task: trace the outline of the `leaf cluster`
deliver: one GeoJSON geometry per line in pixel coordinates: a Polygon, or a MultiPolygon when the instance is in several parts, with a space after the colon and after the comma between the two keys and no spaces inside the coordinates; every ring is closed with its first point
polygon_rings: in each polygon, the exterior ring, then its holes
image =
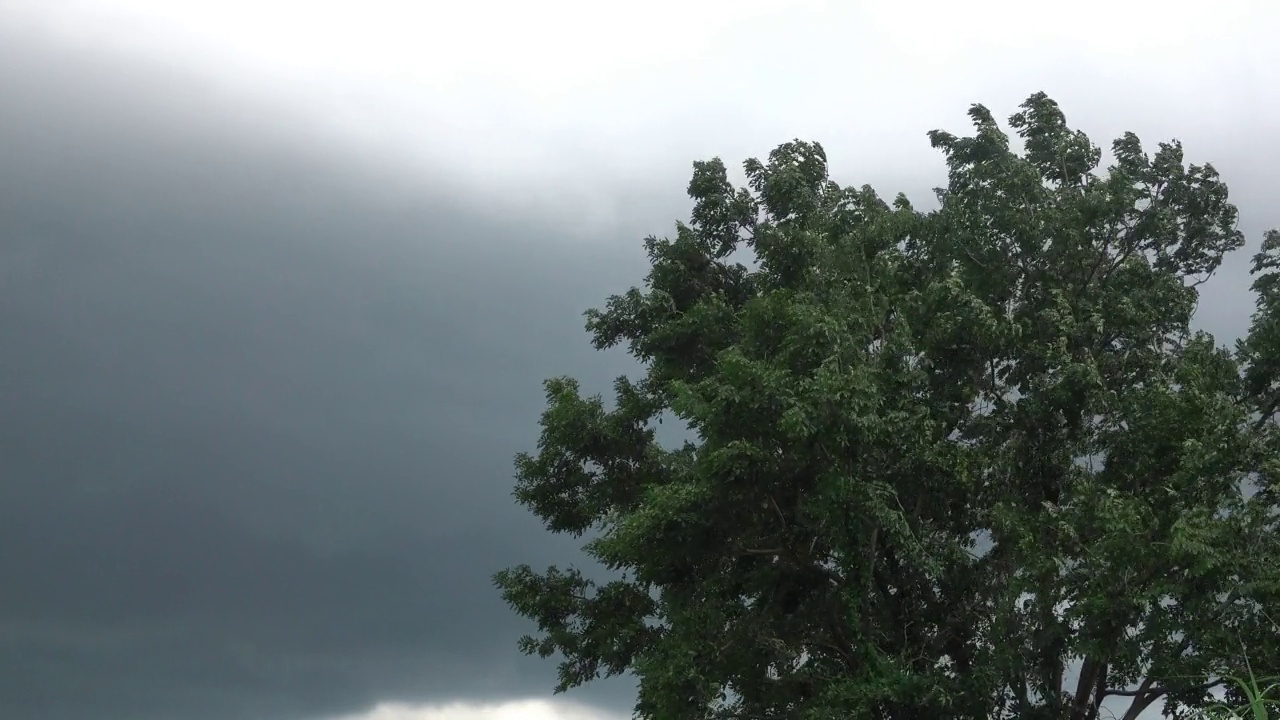
{"type": "Polygon", "coordinates": [[[1185,164],[1180,143],[1161,143],[1151,155],[1131,133],[1112,143],[1113,165],[1099,172],[1102,153],[1043,93],[1031,96],[1008,121],[1023,147],[1016,151],[987,108],[971,107],[973,135],[929,134],[949,167],[937,210],[916,211],[903,195],[887,203],[869,187],[843,187],[830,179],[823,146],[796,140],[744,165],[748,187],[734,188],[720,159],[693,164],[691,222],[678,224],[673,238],[645,240],[652,267],[644,283],[586,314],[595,347],[625,346],[646,367],[643,378],[618,380],[610,406],[566,377],[549,380],[539,448],[518,458],[516,496],[554,531],[588,537],[584,549],[617,577],[600,585],[576,571],[509,569],[495,575],[504,598],[541,633],[521,641],[525,652],[561,656],[559,690],[627,671],[639,678],[638,718],[1097,718],[1107,697],[1129,698],[1128,718],[1162,700],[1169,715],[1207,706],[1209,689],[1242,672],[1241,641],[1250,657],[1280,668],[1280,634],[1263,609],[1280,606],[1280,548],[1276,479],[1280,474],[1280,232],[1269,233],[1254,263],[1256,310],[1250,332],[1232,351],[1190,328],[1202,284],[1243,241],[1226,188],[1211,165],[1185,164]],[[693,439],[674,449],[656,441],[655,423],[666,415],[686,424],[693,439]]]}

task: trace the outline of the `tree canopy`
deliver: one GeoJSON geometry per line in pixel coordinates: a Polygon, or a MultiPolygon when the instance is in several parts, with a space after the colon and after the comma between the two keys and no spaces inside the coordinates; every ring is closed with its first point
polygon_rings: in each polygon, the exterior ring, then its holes
{"type": "Polygon", "coordinates": [[[1158,702],[1175,718],[1207,702],[1209,690],[1246,663],[1280,669],[1280,566],[1280,424],[1280,231],[1268,232],[1252,264],[1256,310],[1248,335],[1232,348],[1191,327],[1201,285],[1244,240],[1225,186],[1211,165],[1186,164],[1179,142],[1160,143],[1150,155],[1132,133],[1112,143],[1113,164],[1099,172],[1103,153],[1042,93],[1031,96],[1008,121],[1020,148],[981,104],[970,108],[973,135],[928,134],[950,171],[935,210],[918,211],[901,194],[890,204],[868,187],[843,187],[830,179],[822,145],[795,140],[744,166],[748,187],[735,188],[719,158],[693,164],[691,220],[669,238],[644,241],[652,267],[644,282],[586,314],[596,349],[624,344],[645,369],[642,377],[617,379],[612,400],[583,395],[572,378],[550,379],[537,452],[518,456],[516,497],[557,533],[573,533],[614,579],[597,582],[575,569],[514,567],[494,576],[505,600],[540,629],[519,643],[526,653],[560,657],[558,691],[627,671],[638,679],[638,719],[1024,718],[1093,720],[1108,697],[1127,702],[1126,720],[1158,702]],[[665,416],[687,424],[692,439],[677,448],[658,443],[654,425],[665,416]]]}

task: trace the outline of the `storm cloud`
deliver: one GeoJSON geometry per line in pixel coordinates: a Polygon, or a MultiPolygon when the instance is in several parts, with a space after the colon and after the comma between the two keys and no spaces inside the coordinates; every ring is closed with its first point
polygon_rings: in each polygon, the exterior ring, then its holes
{"type": "Polygon", "coordinates": [[[574,557],[569,545],[550,540],[510,499],[512,454],[533,444],[543,377],[568,372],[603,383],[627,367],[620,358],[599,363],[587,344],[580,312],[641,275],[638,251],[566,241],[556,228],[490,212],[426,183],[396,194],[356,162],[304,153],[287,136],[220,107],[217,93],[145,67],[87,62],[7,41],[0,62],[0,554],[0,707],[14,720],[303,717],[354,711],[385,699],[441,701],[545,695],[554,668],[516,656],[513,641],[526,628],[502,606],[488,579],[493,570],[515,562],[550,563],[574,557]]]}
{"type": "MultiPolygon", "coordinates": [[[[1214,44],[1209,61],[1173,54],[1178,36],[1116,77],[1112,45],[1127,36],[1112,25],[1079,48],[1050,40],[1056,25],[998,26],[1010,41],[984,55],[979,37],[947,33],[960,18],[903,3],[920,21],[909,34],[890,11],[867,11],[866,22],[808,27],[750,3],[752,25],[723,43],[724,56],[699,55],[700,32],[685,28],[663,46],[679,60],[615,86],[604,71],[555,84],[559,105],[524,100],[495,111],[475,89],[392,102],[357,93],[360,77],[317,86],[175,62],[32,30],[31,7],[15,0],[9,24],[0,5],[0,715],[13,720],[309,720],[358,713],[382,703],[496,702],[548,696],[555,667],[517,654],[514,639],[530,629],[503,605],[489,582],[493,570],[521,562],[562,565],[579,559],[574,543],[551,537],[510,498],[512,456],[535,443],[544,377],[570,373],[596,392],[633,367],[624,355],[590,350],[580,313],[643,277],[642,235],[666,232],[687,209],[682,190],[691,161],[719,154],[731,165],[797,135],[825,143],[840,182],[871,183],[887,196],[904,189],[923,205],[946,171],[923,134],[935,126],[964,131],[966,103],[982,100],[1003,116],[1029,93],[1045,88],[1097,142],[1134,128],[1149,145],[1179,132],[1192,162],[1214,161],[1232,188],[1251,247],[1273,223],[1280,140],[1270,129],[1280,105],[1259,45],[1214,44]],[[350,118],[386,117],[386,125],[354,125],[350,118]],[[709,69],[700,77],[679,64],[697,61],[709,69]],[[783,41],[755,46],[769,32],[783,41]]],[[[1199,322],[1228,340],[1248,322],[1246,252],[1222,269],[1203,301],[1199,322]]],[[[603,710],[629,710],[633,686],[622,679],[569,695],[603,710]]],[[[1225,14],[1238,40],[1265,37],[1266,28],[1225,14]]],[[[575,58],[565,55],[538,72],[570,72],[575,58]]],[[[412,716],[386,705],[374,718],[412,716]]],[[[1142,49],[1166,36],[1138,34],[1142,49]]]]}

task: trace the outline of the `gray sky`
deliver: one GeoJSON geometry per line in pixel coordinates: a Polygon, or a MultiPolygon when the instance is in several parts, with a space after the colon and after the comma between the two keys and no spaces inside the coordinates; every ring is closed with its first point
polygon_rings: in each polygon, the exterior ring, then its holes
{"type": "MultiPolygon", "coordinates": [[[[554,665],[517,655],[514,639],[528,629],[495,597],[488,575],[507,564],[572,562],[574,544],[551,538],[509,498],[512,455],[535,441],[543,377],[567,372],[597,390],[630,367],[624,356],[590,351],[580,312],[638,281],[645,270],[639,240],[684,216],[689,163],[718,154],[733,166],[795,136],[824,142],[839,180],[907,192],[924,205],[946,170],[923,134],[936,126],[963,133],[967,104],[980,100],[1004,117],[1028,94],[1044,88],[1100,144],[1131,128],[1150,145],[1176,135],[1194,162],[1213,161],[1232,187],[1251,246],[1275,223],[1280,151],[1280,67],[1264,60],[1280,22],[1275,2],[1082,2],[1060,17],[1029,15],[1021,3],[674,2],[642,3],[631,17],[584,2],[458,4],[390,2],[0,0],[0,607],[0,715],[13,720],[323,720],[337,716],[378,720],[592,720],[630,708],[630,684],[617,681],[546,704],[554,665]]],[[[1245,327],[1244,252],[1214,282],[1200,321],[1226,339],[1245,327]]]]}

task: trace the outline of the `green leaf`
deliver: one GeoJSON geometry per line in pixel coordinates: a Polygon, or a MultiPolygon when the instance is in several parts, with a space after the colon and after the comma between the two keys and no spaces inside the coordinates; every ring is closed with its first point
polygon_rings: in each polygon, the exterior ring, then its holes
{"type": "Polygon", "coordinates": [[[1171,716],[1214,711],[1209,685],[1248,676],[1227,700],[1263,718],[1276,701],[1242,658],[1280,669],[1280,630],[1265,611],[1280,606],[1280,243],[1280,230],[1268,233],[1254,262],[1256,304],[1249,333],[1231,350],[1191,327],[1202,281],[1244,244],[1226,188],[1211,164],[1187,164],[1178,142],[1160,143],[1152,155],[1132,133],[1112,142],[1113,165],[1100,171],[1101,151],[1046,95],[1037,92],[1008,120],[1023,149],[1016,151],[989,109],[973,105],[971,136],[931,132],[949,173],[936,210],[919,212],[901,195],[888,204],[873,189],[835,184],[822,145],[795,140],[744,166],[748,186],[735,188],[721,159],[695,163],[688,190],[695,207],[671,237],[644,241],[652,267],[644,282],[586,313],[595,348],[625,347],[643,366],[643,377],[617,381],[610,406],[568,378],[550,380],[537,451],[518,456],[515,497],[555,532],[581,536],[600,572],[516,567],[494,576],[505,601],[539,628],[518,645],[526,653],[560,658],[560,690],[626,671],[638,678],[637,718],[1028,718],[1094,720],[1103,698],[1131,703],[1131,716],[1159,701],[1171,716]],[[680,447],[661,446],[652,428],[666,414],[690,429],[680,447]]]}

